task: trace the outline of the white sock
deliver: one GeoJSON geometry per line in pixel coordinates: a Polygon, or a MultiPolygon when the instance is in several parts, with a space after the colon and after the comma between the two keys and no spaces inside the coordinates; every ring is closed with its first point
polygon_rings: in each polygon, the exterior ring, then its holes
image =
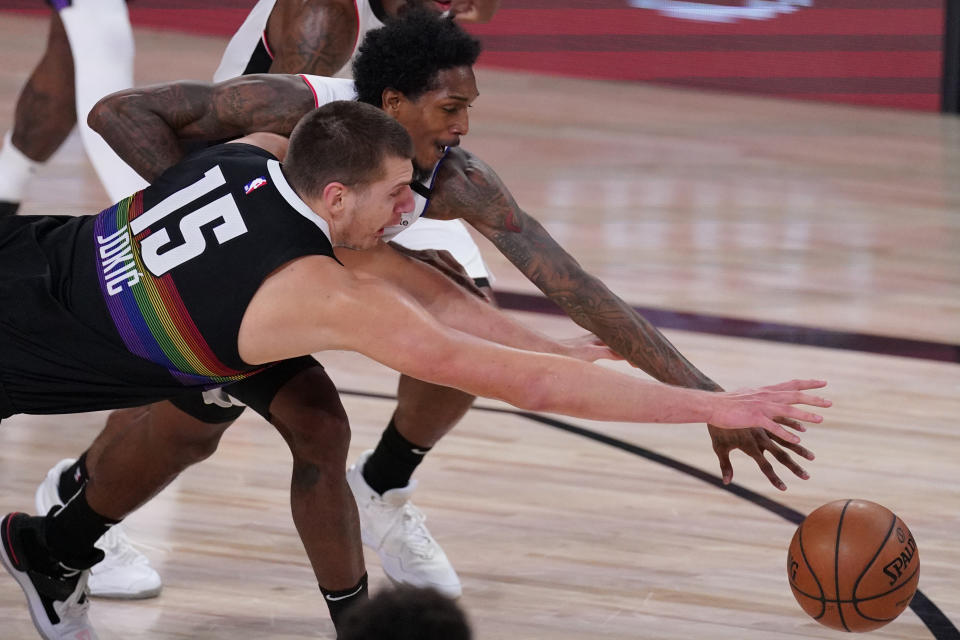
{"type": "Polygon", "coordinates": [[[86,152],[113,203],[147,186],[146,182],[114,153],[100,135],[89,128],[86,123],[87,115],[95,103],[105,95],[131,87],[133,83],[134,42],[125,0],[73,0],[72,5],[59,11],[70,43],[74,61],[78,127],[86,152]]]}
{"type": "Polygon", "coordinates": [[[3,139],[3,145],[0,149],[0,201],[20,202],[29,180],[41,163],[34,161],[26,156],[12,144],[10,132],[8,130],[3,139]]]}

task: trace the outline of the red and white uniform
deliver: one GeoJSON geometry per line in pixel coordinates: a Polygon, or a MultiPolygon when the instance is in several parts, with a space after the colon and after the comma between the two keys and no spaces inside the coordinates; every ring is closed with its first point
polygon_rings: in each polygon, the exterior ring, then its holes
{"type": "MultiPolygon", "coordinates": [[[[434,220],[420,217],[427,205],[427,199],[415,193],[416,209],[403,219],[403,226],[387,230],[384,236],[412,249],[441,249],[449,251],[473,279],[493,279],[482,259],[481,252],[461,220],[434,220]]],[[[266,36],[266,25],[277,0],[259,0],[237,32],[229,42],[220,65],[214,75],[214,80],[219,82],[241,75],[253,73],[267,73],[273,56],[271,47],[266,36]]],[[[383,26],[383,22],[376,16],[369,0],[355,0],[359,28],[350,61],[335,74],[336,78],[351,78],[352,62],[367,31],[383,26]]],[[[304,75],[305,80],[314,89],[319,106],[334,99],[355,99],[352,83],[346,84],[328,83],[331,79],[318,76],[304,75]]]]}

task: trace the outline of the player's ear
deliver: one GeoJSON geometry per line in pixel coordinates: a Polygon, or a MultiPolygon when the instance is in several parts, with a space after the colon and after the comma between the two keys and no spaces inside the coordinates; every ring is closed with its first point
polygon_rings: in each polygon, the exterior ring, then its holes
{"type": "Polygon", "coordinates": [[[404,97],[402,93],[392,88],[385,88],[382,94],[382,103],[381,108],[391,116],[396,117],[399,111],[400,105],[404,97]]]}
{"type": "Polygon", "coordinates": [[[324,206],[331,215],[338,216],[342,215],[346,208],[346,203],[347,187],[339,182],[332,182],[327,184],[323,191],[322,198],[324,206]]]}

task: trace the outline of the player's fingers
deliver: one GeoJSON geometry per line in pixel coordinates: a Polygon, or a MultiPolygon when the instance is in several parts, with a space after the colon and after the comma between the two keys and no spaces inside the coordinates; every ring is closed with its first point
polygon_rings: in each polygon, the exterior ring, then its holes
{"type": "MultiPolygon", "coordinates": [[[[813,452],[799,444],[788,442],[772,434],[768,434],[772,440],[796,454],[806,459],[811,461],[815,459],[815,455],[813,452]]],[[[770,447],[772,451],[774,447],[770,447]]]]}
{"type": "Polygon", "coordinates": [[[825,387],[828,383],[824,380],[812,379],[795,379],[766,387],[769,390],[787,391],[794,390],[805,390],[825,387]]]}
{"type": "Polygon", "coordinates": [[[809,479],[809,475],[804,468],[795,462],[788,452],[776,445],[772,445],[768,449],[778,462],[791,471],[796,476],[803,479],[809,479]]]}
{"type": "Polygon", "coordinates": [[[781,391],[770,395],[778,401],[791,404],[802,404],[825,408],[832,406],[832,401],[815,395],[804,393],[800,391],[781,391]]]}
{"type": "Polygon", "coordinates": [[[774,468],[759,449],[749,452],[749,454],[755,461],[761,471],[771,484],[780,490],[785,491],[787,487],[777,474],[774,468]]]}
{"type": "Polygon", "coordinates": [[[725,451],[717,451],[723,483],[728,484],[733,480],[733,467],[729,458],[729,454],[725,451]]]}
{"type": "MultiPolygon", "coordinates": [[[[800,442],[800,437],[788,431],[771,419],[767,418],[763,420],[761,425],[765,430],[789,442],[797,443],[800,442]]],[[[798,412],[802,414],[806,412],[798,412]]],[[[789,409],[793,408],[787,407],[789,409]]]]}
{"type": "MultiPolygon", "coordinates": [[[[800,409],[791,405],[781,405],[781,409],[773,411],[776,417],[785,417],[792,418],[799,421],[813,423],[822,423],[823,417],[818,414],[800,409]]],[[[806,427],[797,430],[805,431],[806,427]]],[[[782,432],[787,431],[781,427],[782,432]]]]}
{"type": "Polygon", "coordinates": [[[794,420],[786,418],[775,418],[775,421],[784,426],[794,429],[803,429],[802,424],[794,420]]]}

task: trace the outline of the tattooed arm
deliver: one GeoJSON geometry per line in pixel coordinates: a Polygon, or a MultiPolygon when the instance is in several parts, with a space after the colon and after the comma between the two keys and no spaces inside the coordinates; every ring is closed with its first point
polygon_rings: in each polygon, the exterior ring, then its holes
{"type": "MultiPolygon", "coordinates": [[[[595,334],[626,360],[662,382],[701,389],[718,391],[722,388],[696,368],[649,322],[606,287],[604,283],[584,270],[549,234],[537,221],[521,210],[501,180],[489,166],[464,149],[452,149],[447,160],[441,166],[428,210],[428,216],[446,219],[463,218],[487,238],[546,295],[556,303],[578,324],[595,334]]],[[[710,426],[710,433],[725,482],[732,481],[733,472],[728,453],[734,449],[741,449],[753,458],[772,484],[782,490],[786,487],[762,453],[769,451],[776,459],[799,477],[806,479],[807,474],[779,445],[787,447],[805,458],[812,459],[812,453],[799,445],[768,435],[762,428],[725,432],[710,426]]]]}
{"type": "Polygon", "coordinates": [[[272,11],[267,27],[267,39],[271,44],[274,57],[269,73],[304,73],[316,75],[331,76],[341,69],[349,59],[358,36],[359,26],[353,0],[305,0],[298,3],[277,3],[272,11]]]}
{"type": "Polygon", "coordinates": [[[300,118],[315,106],[314,94],[299,76],[265,74],[244,76],[216,84],[188,81],[157,85],[118,92],[101,99],[90,112],[87,123],[103,137],[119,156],[147,181],[152,181],[184,156],[179,141],[192,139],[211,140],[234,138],[257,131],[288,135],[300,118]]]}

